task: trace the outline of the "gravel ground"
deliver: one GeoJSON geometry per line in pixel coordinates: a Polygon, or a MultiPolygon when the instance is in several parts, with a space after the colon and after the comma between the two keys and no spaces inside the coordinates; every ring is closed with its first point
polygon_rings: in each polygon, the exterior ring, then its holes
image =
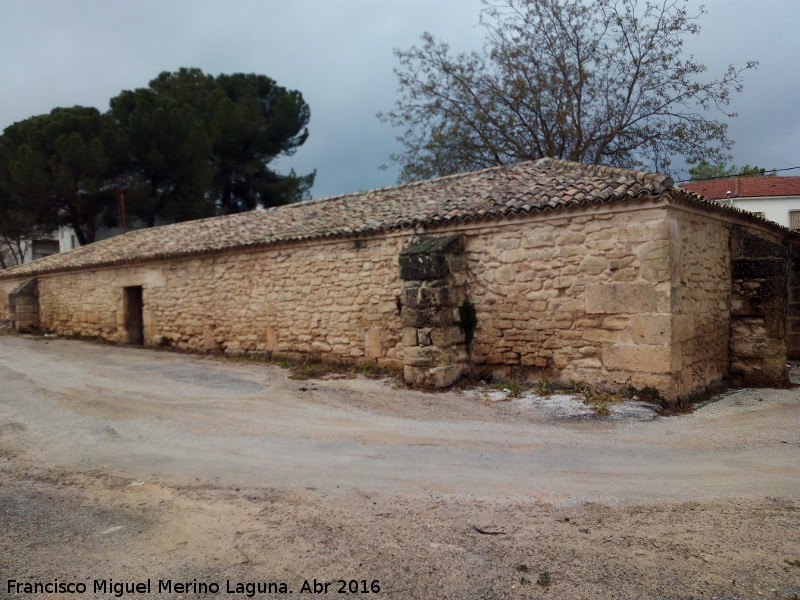
{"type": "Polygon", "coordinates": [[[614,404],[605,418],[569,394],[513,397],[489,387],[437,395],[404,389],[391,380],[330,377],[297,381],[279,367],[47,338],[3,336],[0,345],[0,598],[344,598],[528,598],[577,599],[800,598],[800,390],[741,390],[719,396],[688,414],[664,418],[643,402],[614,404]],[[57,581],[86,592],[30,593],[23,587],[57,581]]]}

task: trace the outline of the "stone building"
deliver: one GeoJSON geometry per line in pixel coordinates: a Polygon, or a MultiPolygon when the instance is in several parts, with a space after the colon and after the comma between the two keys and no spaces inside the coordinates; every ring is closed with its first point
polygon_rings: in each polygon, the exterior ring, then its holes
{"type": "Polygon", "coordinates": [[[741,210],[717,204],[673,185],[669,176],[543,159],[421,182],[280,207],[136,231],[0,272],[0,318],[10,319],[17,329],[33,328],[130,344],[364,363],[402,369],[407,380],[425,386],[447,386],[468,372],[510,370],[563,383],[579,381],[606,388],[653,386],[673,402],[730,379],[773,385],[787,382],[785,360],[800,352],[800,291],[794,261],[799,234],[741,210]]]}

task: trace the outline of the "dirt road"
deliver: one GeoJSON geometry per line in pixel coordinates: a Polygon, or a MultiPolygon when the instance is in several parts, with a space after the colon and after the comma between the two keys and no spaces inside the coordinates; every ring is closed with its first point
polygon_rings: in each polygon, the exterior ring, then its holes
{"type": "Polygon", "coordinates": [[[0,346],[0,597],[21,598],[330,598],[794,598],[800,590],[800,390],[751,390],[724,396],[687,415],[665,418],[642,406],[617,407],[614,418],[599,418],[572,398],[497,400],[497,391],[430,394],[402,389],[389,380],[349,379],[293,380],[279,367],[63,340],[2,336],[0,346]],[[30,593],[36,583],[50,585],[44,593],[30,593]]]}

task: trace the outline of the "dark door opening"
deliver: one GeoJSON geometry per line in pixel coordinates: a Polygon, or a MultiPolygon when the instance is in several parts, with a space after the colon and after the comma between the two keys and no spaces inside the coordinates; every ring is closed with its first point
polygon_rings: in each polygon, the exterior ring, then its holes
{"type": "Polygon", "coordinates": [[[128,335],[128,343],[135,345],[142,345],[144,341],[143,314],[143,292],[141,286],[124,287],[124,308],[125,322],[128,335]]]}

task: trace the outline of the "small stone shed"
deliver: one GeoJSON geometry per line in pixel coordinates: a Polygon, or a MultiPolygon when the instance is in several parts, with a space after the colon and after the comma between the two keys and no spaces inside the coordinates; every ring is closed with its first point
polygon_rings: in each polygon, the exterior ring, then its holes
{"type": "Polygon", "coordinates": [[[403,370],[406,380],[423,386],[445,387],[469,372],[510,370],[563,383],[579,381],[607,388],[653,386],[673,402],[730,379],[779,386],[787,383],[786,358],[800,356],[800,272],[797,234],[738,209],[722,206],[675,186],[669,176],[543,159],[421,182],[256,211],[136,231],[0,272],[0,315],[19,329],[38,329],[129,344],[374,364],[403,370]]]}

